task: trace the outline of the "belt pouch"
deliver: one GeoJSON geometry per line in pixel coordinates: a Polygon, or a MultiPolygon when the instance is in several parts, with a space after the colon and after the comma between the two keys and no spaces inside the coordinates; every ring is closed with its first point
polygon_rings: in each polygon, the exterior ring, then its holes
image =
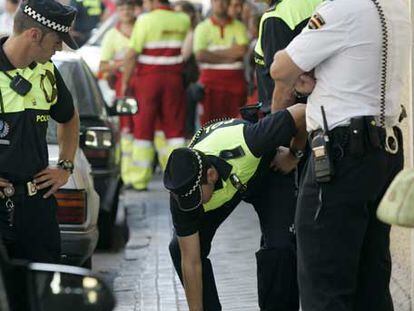
{"type": "Polygon", "coordinates": [[[377,149],[381,147],[381,141],[380,136],[379,129],[377,126],[375,119],[371,116],[367,116],[366,118],[365,116],[365,122],[369,144],[373,149],[377,149]]]}

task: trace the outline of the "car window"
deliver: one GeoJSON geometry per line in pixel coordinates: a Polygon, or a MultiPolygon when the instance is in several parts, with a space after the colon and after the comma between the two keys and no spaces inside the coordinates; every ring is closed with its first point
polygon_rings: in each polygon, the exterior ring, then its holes
{"type": "Polygon", "coordinates": [[[54,62],[62,76],[64,81],[73,97],[74,103],[78,110],[81,117],[100,116],[103,114],[103,102],[96,94],[96,87],[88,76],[89,72],[86,71],[84,66],[80,60],[73,60],[71,59],[67,61],[54,60],[54,62]]]}
{"type": "Polygon", "coordinates": [[[93,96],[94,100],[94,102],[96,105],[100,115],[104,114],[106,113],[105,104],[104,98],[100,88],[94,75],[86,63],[82,60],[81,65],[82,63],[83,70],[88,81],[89,86],[92,93],[91,96],[93,96]]]}

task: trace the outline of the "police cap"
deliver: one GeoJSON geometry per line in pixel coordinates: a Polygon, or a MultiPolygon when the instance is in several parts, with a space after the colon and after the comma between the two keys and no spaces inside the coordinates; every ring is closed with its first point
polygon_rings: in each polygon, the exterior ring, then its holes
{"type": "Polygon", "coordinates": [[[21,3],[20,9],[23,13],[30,17],[40,24],[56,32],[69,47],[76,50],[78,47],[76,43],[70,35],[69,32],[76,15],[76,9],[70,6],[64,5],[54,0],[28,0],[21,3]]]}
{"type": "Polygon", "coordinates": [[[201,180],[205,161],[203,153],[197,150],[186,148],[178,148],[172,152],[168,160],[164,176],[164,187],[169,190],[175,200],[177,201],[179,209],[183,211],[191,211],[196,209],[202,205],[202,199],[201,180]]]}

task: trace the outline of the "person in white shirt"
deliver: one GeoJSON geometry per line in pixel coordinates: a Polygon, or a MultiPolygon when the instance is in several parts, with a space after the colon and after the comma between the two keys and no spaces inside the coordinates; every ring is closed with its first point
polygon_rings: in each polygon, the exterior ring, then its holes
{"type": "Polygon", "coordinates": [[[0,37],[7,36],[11,35],[13,31],[13,23],[14,15],[18,8],[19,4],[19,0],[5,0],[4,5],[4,11],[0,16],[0,37]]]}
{"type": "MultiPolygon", "coordinates": [[[[297,92],[312,91],[308,99],[307,110],[307,127],[313,151],[306,166],[299,192],[296,219],[299,287],[302,311],[393,311],[393,305],[389,289],[391,269],[391,258],[389,248],[389,226],[376,219],[377,206],[392,179],[403,167],[402,135],[398,125],[401,113],[400,98],[409,66],[410,56],[411,28],[408,1],[402,0],[333,0],[322,3],[311,18],[307,27],[286,49],[277,53],[270,72],[276,84],[272,106],[273,111],[291,105],[297,92]],[[324,138],[324,125],[321,106],[325,109],[329,141],[324,138]]],[[[281,153],[279,167],[282,171],[290,167],[281,153]]]]}

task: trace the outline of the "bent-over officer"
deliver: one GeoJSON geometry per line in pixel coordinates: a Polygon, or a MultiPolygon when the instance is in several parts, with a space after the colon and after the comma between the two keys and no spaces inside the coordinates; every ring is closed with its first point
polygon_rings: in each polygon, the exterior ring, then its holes
{"type": "Polygon", "coordinates": [[[175,230],[170,246],[170,252],[177,272],[184,286],[190,310],[200,310],[217,311],[221,309],[211,264],[208,257],[216,230],[242,200],[252,203],[259,217],[262,235],[261,252],[277,253],[281,255],[267,262],[265,257],[258,258],[258,273],[263,273],[266,278],[258,287],[259,295],[266,298],[265,304],[274,305],[274,308],[265,308],[261,310],[298,310],[298,295],[296,287],[296,274],[295,237],[291,227],[294,214],[294,207],[290,211],[282,210],[286,205],[275,202],[271,192],[277,191],[272,184],[265,186],[262,182],[264,176],[271,171],[270,166],[277,147],[281,145],[295,144],[297,139],[305,133],[304,122],[304,105],[300,104],[266,117],[254,124],[241,120],[233,119],[217,122],[203,128],[195,135],[189,148],[177,148],[169,158],[164,178],[164,185],[171,192],[170,207],[175,230]],[[273,209],[281,209],[279,218],[270,223],[266,219],[273,213],[273,209]]]}
{"type": "Polygon", "coordinates": [[[53,54],[62,49],[62,41],[72,48],[77,48],[69,33],[70,27],[76,15],[76,11],[53,0],[30,0],[21,3],[14,20],[14,28],[12,36],[0,39],[0,232],[10,257],[43,262],[58,262],[60,257],[60,237],[56,214],[56,201],[53,194],[58,188],[66,183],[74,167],[73,162],[78,143],[79,123],[78,114],[74,108],[72,97],[55,66],[50,60],[53,54]],[[48,167],[48,155],[46,137],[48,121],[51,117],[58,122],[59,160],[57,167],[48,167]]]}
{"type": "Polygon", "coordinates": [[[408,2],[401,0],[335,0],[323,2],[312,16],[306,29],[290,43],[286,49],[276,54],[271,70],[276,85],[275,100],[280,104],[289,101],[296,81],[305,72],[314,71],[316,81],[307,81],[302,89],[314,89],[308,99],[306,116],[312,151],[312,155],[308,160],[298,198],[296,221],[298,248],[298,269],[299,289],[303,311],[387,311],[394,310],[389,288],[391,261],[389,246],[389,226],[382,223],[376,218],[377,205],[390,182],[403,165],[402,135],[398,126],[401,110],[400,103],[402,90],[409,66],[410,54],[411,30],[408,2]],[[322,105],[327,117],[323,118],[322,105]]]}

